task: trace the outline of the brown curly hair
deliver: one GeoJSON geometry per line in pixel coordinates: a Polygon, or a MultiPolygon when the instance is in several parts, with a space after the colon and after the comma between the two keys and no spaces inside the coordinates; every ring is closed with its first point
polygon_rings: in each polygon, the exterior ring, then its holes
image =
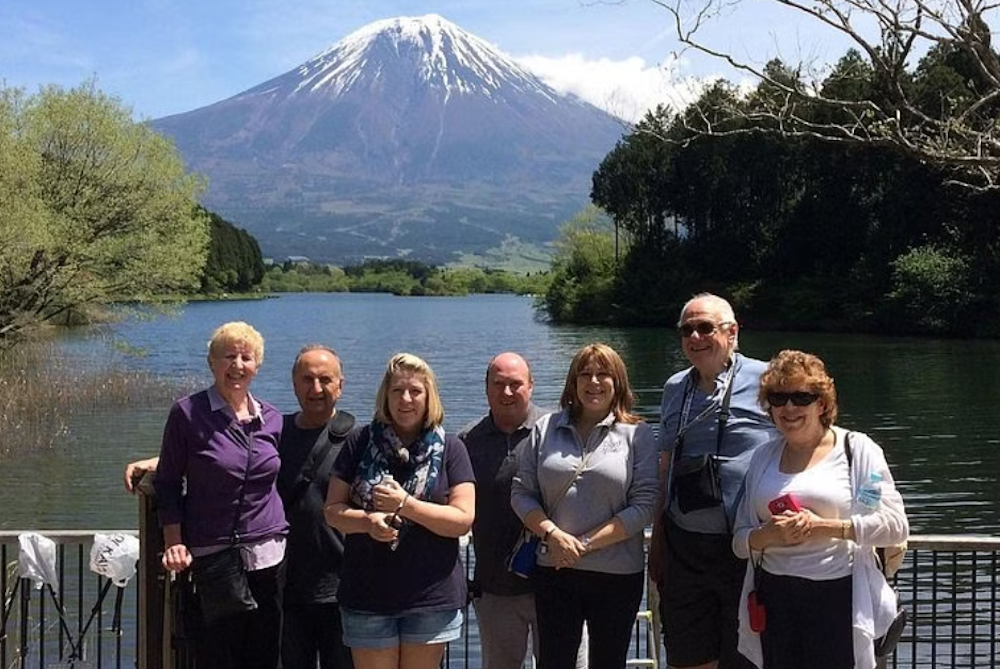
{"type": "Polygon", "coordinates": [[[766,371],[762,374],[758,396],[758,404],[771,416],[771,408],[767,401],[768,393],[807,388],[809,393],[817,394],[825,407],[819,419],[824,427],[830,427],[836,420],[838,413],[836,388],[834,380],[827,372],[824,362],[815,355],[796,350],[782,350],[770,360],[766,371]]]}

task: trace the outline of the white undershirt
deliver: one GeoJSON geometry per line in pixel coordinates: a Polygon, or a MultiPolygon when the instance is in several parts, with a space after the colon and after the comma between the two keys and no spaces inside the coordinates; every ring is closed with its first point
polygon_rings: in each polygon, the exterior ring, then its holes
{"type": "MultiPolygon", "coordinates": [[[[767,465],[751,502],[761,523],[769,521],[772,516],[766,507],[769,501],[783,494],[791,493],[801,506],[824,518],[849,519],[852,502],[850,474],[842,437],[822,460],[800,473],[786,474],[779,471],[780,457],[767,465]]],[[[850,542],[835,538],[813,538],[805,543],[793,546],[768,546],[763,553],[763,567],[769,573],[818,580],[832,580],[850,575],[852,564],[850,542]]]]}

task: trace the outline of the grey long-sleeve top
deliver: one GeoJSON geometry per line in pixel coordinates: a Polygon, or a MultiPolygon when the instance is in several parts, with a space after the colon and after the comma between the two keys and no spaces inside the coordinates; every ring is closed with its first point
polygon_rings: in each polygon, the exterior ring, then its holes
{"type": "MultiPolygon", "coordinates": [[[[523,520],[532,510],[541,509],[564,531],[579,537],[617,517],[626,528],[628,539],[584,555],[574,568],[580,570],[619,574],[638,573],[644,569],[643,530],[650,523],[658,492],[657,452],[651,428],[646,423],[630,424],[616,422],[612,413],[592,430],[586,444],[582,444],[571,424],[569,409],[543,416],[535,425],[512,484],[511,503],[516,514],[523,520]],[[561,500],[552,510],[552,503],[573,476],[587,450],[592,453],[585,467],[561,500]]],[[[552,567],[547,554],[540,554],[538,564],[552,567]]]]}

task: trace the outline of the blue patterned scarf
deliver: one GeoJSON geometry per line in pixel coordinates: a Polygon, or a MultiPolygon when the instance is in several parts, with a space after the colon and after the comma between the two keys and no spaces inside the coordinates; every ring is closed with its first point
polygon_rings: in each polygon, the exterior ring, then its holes
{"type": "MultiPolygon", "coordinates": [[[[407,474],[406,478],[397,477],[399,484],[415,499],[425,500],[432,490],[443,465],[444,439],[445,432],[441,426],[425,429],[409,447],[404,446],[391,426],[374,420],[370,427],[370,437],[367,447],[361,457],[351,492],[352,504],[366,511],[374,511],[373,488],[385,480],[386,476],[402,468],[407,474]],[[390,463],[400,462],[404,464],[393,467],[390,463]]],[[[404,522],[400,532],[400,538],[410,523],[400,518],[404,522]]]]}

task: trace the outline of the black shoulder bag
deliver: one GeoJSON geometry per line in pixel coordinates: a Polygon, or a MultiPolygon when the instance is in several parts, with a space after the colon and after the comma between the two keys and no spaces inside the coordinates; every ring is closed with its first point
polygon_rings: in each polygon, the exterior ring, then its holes
{"type": "Polygon", "coordinates": [[[247,448],[247,462],[231,533],[230,545],[221,551],[195,558],[191,567],[195,588],[204,621],[208,624],[245,612],[255,610],[258,606],[251,593],[245,568],[238,544],[239,536],[237,530],[251,464],[252,450],[252,436],[248,437],[242,430],[230,427],[229,431],[247,448]]]}
{"type": "MultiPolygon", "coordinates": [[[[681,512],[686,514],[697,510],[719,506],[723,501],[719,456],[726,426],[730,413],[730,404],[735,379],[731,379],[722,400],[718,421],[715,453],[709,453],[683,458],[684,440],[683,433],[678,434],[675,448],[673,473],[671,477],[673,481],[673,493],[676,497],[681,512]]],[[[731,374],[735,375],[735,368],[731,374]]]]}

